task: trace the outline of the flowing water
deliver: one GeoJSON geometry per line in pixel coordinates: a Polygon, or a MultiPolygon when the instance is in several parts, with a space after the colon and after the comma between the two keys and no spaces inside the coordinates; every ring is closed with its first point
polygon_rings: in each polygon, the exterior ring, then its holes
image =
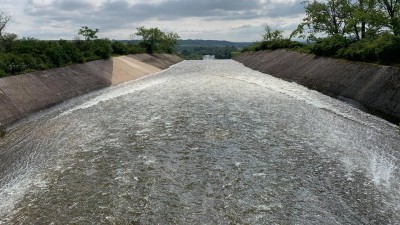
{"type": "Polygon", "coordinates": [[[248,69],[235,61],[184,61],[161,73],[74,99],[14,126],[4,139],[0,139],[0,224],[400,224],[400,219],[400,136],[396,126],[360,111],[346,104],[300,86],[248,69]]]}

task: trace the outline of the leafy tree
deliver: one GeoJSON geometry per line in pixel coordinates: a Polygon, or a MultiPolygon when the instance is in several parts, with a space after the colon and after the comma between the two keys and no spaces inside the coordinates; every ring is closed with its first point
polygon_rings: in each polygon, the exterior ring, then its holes
{"type": "Polygon", "coordinates": [[[178,38],[179,40],[179,35],[175,33],[169,32],[171,33],[166,33],[162,32],[159,28],[146,28],[142,26],[142,27],[137,28],[136,36],[137,35],[142,37],[142,39],[139,43],[139,45],[146,49],[146,52],[150,54],[157,52],[173,53],[174,52],[174,48],[177,43],[178,38]]]}
{"type": "Polygon", "coordinates": [[[329,0],[326,2],[319,2],[315,0],[311,2],[305,2],[305,6],[306,16],[296,29],[292,34],[291,37],[298,35],[303,38],[305,37],[305,33],[308,32],[308,38],[312,40],[316,38],[316,35],[320,33],[325,34],[329,36],[336,35],[344,35],[345,31],[344,26],[345,28],[344,22],[345,24],[344,14],[346,7],[344,7],[345,0],[329,0]]]}
{"type": "Polygon", "coordinates": [[[4,35],[3,34],[3,30],[4,31],[7,25],[11,19],[12,17],[8,14],[6,12],[0,11],[0,36],[4,35]]]}
{"type": "Polygon", "coordinates": [[[15,34],[2,34],[4,35],[0,36],[0,52],[7,52],[11,51],[13,45],[15,40],[17,40],[17,35],[15,34]]]}
{"type": "Polygon", "coordinates": [[[388,20],[388,25],[391,29],[395,35],[400,35],[400,0],[379,0],[381,7],[385,13],[388,20]]]}
{"type": "Polygon", "coordinates": [[[282,36],[283,31],[278,30],[274,30],[267,24],[263,25],[264,33],[262,36],[264,41],[275,41],[282,40],[283,38],[283,34],[282,36]]]}
{"type": "Polygon", "coordinates": [[[385,30],[390,29],[396,36],[400,31],[399,15],[400,5],[400,0],[334,0],[320,1],[314,0],[311,2],[306,2],[305,8],[306,16],[293,33],[292,36],[306,37],[306,32],[309,39],[314,40],[320,35],[335,36],[339,35],[360,40],[366,38],[371,38],[375,37],[385,30]]]}
{"type": "Polygon", "coordinates": [[[94,29],[96,30],[91,29],[86,26],[82,26],[78,33],[78,34],[84,36],[87,41],[93,40],[97,39],[97,35],[96,35],[99,31],[99,29],[94,29]]]}
{"type": "Polygon", "coordinates": [[[384,13],[380,10],[376,0],[356,0],[352,1],[350,0],[346,3],[348,4],[347,14],[348,27],[345,33],[355,36],[357,40],[374,37],[381,32],[385,24],[384,13]]]}
{"type": "Polygon", "coordinates": [[[139,44],[145,48],[147,53],[153,53],[158,47],[162,41],[162,40],[164,33],[160,30],[157,28],[150,28],[148,29],[142,26],[142,27],[137,28],[137,33],[135,34],[142,37],[142,41],[139,44]]]}
{"type": "Polygon", "coordinates": [[[164,39],[161,43],[161,47],[163,52],[170,54],[174,53],[175,51],[175,47],[177,43],[179,38],[180,38],[178,34],[170,32],[171,33],[167,33],[164,35],[164,39]]]}

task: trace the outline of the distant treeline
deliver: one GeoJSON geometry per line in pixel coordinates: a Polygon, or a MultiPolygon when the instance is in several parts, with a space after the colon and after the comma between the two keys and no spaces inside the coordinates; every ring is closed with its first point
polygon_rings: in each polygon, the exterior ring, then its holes
{"type": "Polygon", "coordinates": [[[178,40],[177,46],[180,47],[220,47],[233,46],[238,49],[241,49],[250,45],[252,43],[250,42],[232,42],[228,41],[212,40],[195,40],[189,39],[187,40],[178,40]]]}
{"type": "Polygon", "coordinates": [[[239,50],[237,48],[233,46],[213,47],[191,46],[177,46],[177,52],[184,58],[190,60],[199,60],[203,59],[203,55],[214,55],[216,59],[228,59],[232,58],[232,54],[233,54],[239,50]]]}
{"type": "Polygon", "coordinates": [[[185,59],[194,59],[198,60],[203,58],[203,55],[214,55],[216,59],[230,59],[233,55],[238,53],[242,49],[252,44],[248,42],[234,42],[214,40],[192,40],[179,40],[176,48],[178,53],[185,59]]]}
{"type": "Polygon", "coordinates": [[[265,33],[262,41],[246,48],[242,51],[254,50],[253,51],[269,49],[286,48],[318,55],[334,57],[358,61],[378,63],[392,65],[400,65],[400,1],[396,0],[333,0],[319,1],[305,1],[305,8],[306,16],[289,38],[283,38],[282,31],[272,29],[267,25],[264,27],[265,33]],[[303,38],[309,42],[305,44],[289,40],[294,37],[303,38]]]}

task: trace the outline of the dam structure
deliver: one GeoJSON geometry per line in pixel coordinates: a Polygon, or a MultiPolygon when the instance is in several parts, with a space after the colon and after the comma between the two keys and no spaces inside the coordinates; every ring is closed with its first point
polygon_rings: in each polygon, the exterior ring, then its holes
{"type": "Polygon", "coordinates": [[[400,224],[400,136],[397,126],[351,106],[346,103],[300,85],[252,70],[233,60],[206,60],[202,61],[184,61],[156,73],[73,98],[14,125],[0,141],[0,224],[400,224]]]}

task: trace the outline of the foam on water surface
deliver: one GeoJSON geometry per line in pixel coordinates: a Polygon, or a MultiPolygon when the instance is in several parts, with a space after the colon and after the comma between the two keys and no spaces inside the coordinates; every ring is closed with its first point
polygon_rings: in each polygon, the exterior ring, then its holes
{"type": "Polygon", "coordinates": [[[1,168],[15,168],[1,172],[0,203],[0,224],[37,223],[96,223],[189,224],[199,222],[206,224],[240,223],[263,224],[270,222],[281,224],[312,223],[334,224],[373,223],[393,224],[400,222],[399,160],[399,134],[393,125],[358,110],[344,103],[298,85],[250,70],[232,60],[222,61],[185,61],[158,75],[104,90],[77,99],[43,116],[16,127],[14,133],[0,141],[0,147],[7,148],[1,155],[1,168]]]}

